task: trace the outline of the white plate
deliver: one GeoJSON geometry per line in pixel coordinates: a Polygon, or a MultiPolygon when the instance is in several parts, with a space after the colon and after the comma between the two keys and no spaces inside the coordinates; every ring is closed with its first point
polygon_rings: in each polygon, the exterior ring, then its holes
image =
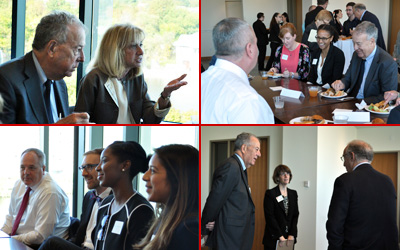
{"type": "Polygon", "coordinates": [[[345,91],[344,94],[341,96],[326,96],[322,94],[323,92],[322,93],[321,91],[320,96],[327,98],[334,99],[346,97],[348,95],[345,91]]]}
{"type": "Polygon", "coordinates": [[[395,106],[389,106],[388,110],[389,112],[379,112],[371,110],[368,109],[369,105],[367,106],[365,106],[364,109],[370,112],[375,114],[386,115],[390,114],[390,112],[395,106]]]}
{"type": "Polygon", "coordinates": [[[275,75],[269,75],[267,74],[268,77],[273,78],[278,78],[283,77],[283,74],[277,73],[273,74],[275,75]]]}
{"type": "MultiPolygon", "coordinates": [[[[295,124],[295,122],[301,122],[301,119],[304,117],[298,117],[296,118],[292,118],[294,119],[290,120],[289,124],[295,124]]],[[[323,123],[320,124],[327,124],[326,120],[325,119],[323,123]]],[[[306,125],[314,125],[312,124],[303,124],[306,125]]],[[[302,124],[298,124],[296,125],[300,125],[302,124]]]]}

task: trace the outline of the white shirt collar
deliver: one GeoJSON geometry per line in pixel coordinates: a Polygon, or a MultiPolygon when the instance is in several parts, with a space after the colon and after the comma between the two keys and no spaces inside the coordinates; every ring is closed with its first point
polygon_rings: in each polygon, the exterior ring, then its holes
{"type": "Polygon", "coordinates": [[[371,164],[368,162],[364,162],[357,164],[353,169],[353,171],[356,170],[357,167],[364,164],[371,164]]]}
{"type": "Polygon", "coordinates": [[[245,169],[246,171],[246,167],[242,158],[236,153],[234,154],[238,157],[244,171],[245,169]]]}
{"type": "Polygon", "coordinates": [[[227,60],[218,58],[215,64],[215,66],[231,72],[239,77],[245,81],[249,86],[250,84],[247,75],[244,70],[237,65],[227,60]]]}

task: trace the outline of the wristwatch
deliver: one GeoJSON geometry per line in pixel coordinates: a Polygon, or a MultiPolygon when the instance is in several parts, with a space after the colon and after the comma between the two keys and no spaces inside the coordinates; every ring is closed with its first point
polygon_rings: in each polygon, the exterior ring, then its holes
{"type": "Polygon", "coordinates": [[[163,92],[161,92],[160,96],[163,100],[168,101],[170,100],[170,95],[166,97],[163,96],[163,92]]]}

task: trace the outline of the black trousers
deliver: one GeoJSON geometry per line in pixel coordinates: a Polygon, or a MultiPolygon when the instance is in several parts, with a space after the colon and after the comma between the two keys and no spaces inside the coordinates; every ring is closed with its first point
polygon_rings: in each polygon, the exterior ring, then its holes
{"type": "Polygon", "coordinates": [[[272,66],[272,64],[275,58],[275,54],[278,47],[282,45],[281,44],[273,42],[270,42],[271,53],[268,61],[266,66],[266,70],[269,70],[272,66]]]}
{"type": "Polygon", "coordinates": [[[261,71],[265,70],[264,65],[265,58],[266,54],[266,45],[261,45],[257,44],[257,46],[259,51],[258,58],[258,70],[261,71]]]}

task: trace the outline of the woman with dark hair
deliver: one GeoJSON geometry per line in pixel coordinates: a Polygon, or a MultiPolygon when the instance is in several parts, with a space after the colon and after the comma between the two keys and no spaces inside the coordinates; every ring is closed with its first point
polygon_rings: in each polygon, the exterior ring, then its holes
{"type": "Polygon", "coordinates": [[[285,241],[294,241],[296,244],[297,230],[297,224],[299,215],[298,206],[298,199],[297,192],[286,187],[288,186],[292,178],[291,170],[285,165],[278,165],[274,171],[272,179],[277,186],[274,188],[266,191],[264,201],[264,211],[266,223],[263,241],[264,247],[265,250],[275,250],[277,242],[278,240],[280,245],[286,244],[285,241]]]}
{"type": "Polygon", "coordinates": [[[276,73],[283,73],[283,77],[287,78],[291,77],[292,78],[303,80],[307,79],[309,73],[310,61],[310,55],[308,47],[306,45],[298,43],[296,40],[297,33],[296,29],[292,23],[287,23],[281,27],[279,35],[283,42],[283,46],[278,47],[272,67],[269,71],[276,73]]]}
{"type": "Polygon", "coordinates": [[[199,160],[199,153],[197,149],[189,145],[182,145],[175,144],[159,147],[155,152],[150,161],[149,170],[144,174],[143,179],[146,183],[148,198],[151,201],[159,203],[158,216],[152,225],[145,238],[139,244],[134,246],[134,249],[142,249],[147,250],[160,249],[175,250],[198,249],[199,244],[198,239],[199,239],[198,194],[199,160]]]}
{"type": "Polygon", "coordinates": [[[343,26],[341,22],[340,21],[340,20],[343,16],[342,10],[341,9],[337,9],[335,10],[334,11],[334,21],[336,30],[340,36],[341,35],[343,34],[343,26]]]}
{"type": "Polygon", "coordinates": [[[129,141],[129,142],[116,141],[107,147],[101,154],[100,163],[96,168],[101,186],[112,188],[113,194],[104,199],[98,211],[97,221],[96,226],[92,233],[92,241],[96,250],[105,249],[132,249],[131,245],[138,242],[145,236],[154,217],[153,208],[143,196],[133,189],[132,180],[139,172],[145,173],[148,168],[148,160],[145,151],[138,143],[129,141]]]}
{"type": "Polygon", "coordinates": [[[269,37],[271,52],[269,59],[267,63],[266,68],[269,71],[275,58],[275,54],[278,47],[282,44],[282,40],[279,37],[280,28],[280,24],[282,21],[282,16],[280,13],[276,12],[271,19],[269,29],[270,34],[269,37]]]}
{"type": "Polygon", "coordinates": [[[285,24],[290,22],[288,14],[285,12],[283,13],[282,14],[282,23],[281,24],[282,26],[285,25],[285,24]]]}
{"type": "Polygon", "coordinates": [[[337,80],[339,80],[342,78],[345,61],[344,52],[332,44],[337,41],[339,37],[334,27],[328,24],[324,24],[318,27],[316,39],[319,47],[317,50],[312,53],[312,57],[311,68],[309,77],[308,81],[314,84],[323,85],[327,83],[330,84],[337,80]]]}

